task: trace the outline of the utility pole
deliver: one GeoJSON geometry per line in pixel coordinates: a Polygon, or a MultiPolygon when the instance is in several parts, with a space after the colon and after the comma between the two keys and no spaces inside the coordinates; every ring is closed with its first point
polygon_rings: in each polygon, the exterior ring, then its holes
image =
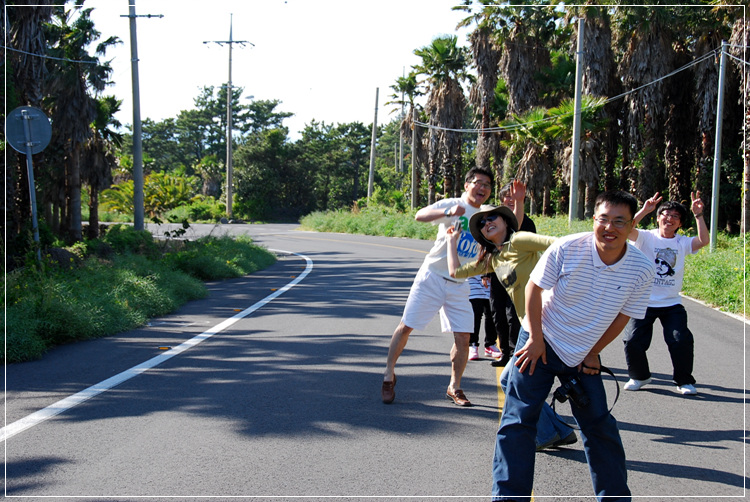
{"type": "Polygon", "coordinates": [[[144,186],[142,140],[142,128],[140,110],[140,98],[136,22],[136,17],[154,17],[163,18],[163,15],[145,15],[137,16],[135,12],[135,0],[128,0],[129,14],[119,16],[129,18],[130,28],[133,107],[133,175],[134,187],[133,200],[134,212],[133,217],[135,230],[144,230],[144,186]]]}
{"type": "Polygon", "coordinates": [[[577,47],[576,54],[576,71],[573,130],[572,147],[571,172],[569,195],[569,223],[572,223],[574,219],[578,219],[578,198],[579,168],[581,124],[581,95],[583,63],[583,48],[584,20],[579,18],[577,47]]]}
{"type": "Polygon", "coordinates": [[[232,144],[232,101],[233,97],[232,74],[232,52],[233,44],[237,43],[243,46],[246,44],[255,45],[247,41],[237,41],[233,40],[232,29],[232,14],[230,14],[230,32],[228,41],[204,41],[203,44],[215,43],[221,46],[227,44],[229,48],[228,73],[228,82],[226,86],[227,94],[227,115],[226,120],[227,122],[226,133],[226,213],[228,218],[232,218],[232,200],[233,196],[232,189],[233,185],[232,144]]]}
{"type": "MultiPolygon", "coordinates": [[[[397,168],[397,172],[402,173],[404,172],[403,159],[403,148],[404,144],[403,139],[403,131],[400,126],[399,153],[399,162],[397,168]]],[[[404,92],[402,89],[401,100],[401,105],[400,124],[403,123],[404,117],[404,92]]],[[[402,78],[405,78],[405,67],[403,67],[402,72],[402,78]]]]}
{"type": "Polygon", "coordinates": [[[411,209],[417,209],[418,205],[418,174],[416,150],[417,123],[417,108],[412,104],[412,125],[411,148],[411,209]]]}
{"type": "Polygon", "coordinates": [[[714,158],[712,188],[711,219],[710,230],[710,250],[715,252],[717,241],[718,214],[719,200],[719,189],[721,154],[722,130],[723,114],[724,92],[724,85],[726,69],[726,56],[728,49],[727,41],[722,41],[721,50],[718,87],[715,140],[714,158]]]}
{"type": "Polygon", "coordinates": [[[371,152],[369,172],[368,189],[368,195],[367,193],[368,201],[372,197],[374,180],[374,171],[376,142],[377,128],[377,122],[378,100],[379,88],[376,88],[375,106],[374,119],[372,127],[371,152]]]}

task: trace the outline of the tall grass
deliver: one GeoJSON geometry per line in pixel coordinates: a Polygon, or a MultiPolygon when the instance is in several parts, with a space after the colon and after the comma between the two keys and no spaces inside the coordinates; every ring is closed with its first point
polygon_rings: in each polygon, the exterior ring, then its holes
{"type": "Polygon", "coordinates": [[[46,350],[57,345],[108,335],[137,327],[153,317],[168,314],[188,301],[204,297],[208,293],[202,281],[242,276],[267,267],[275,262],[275,256],[266,250],[254,245],[249,238],[208,237],[192,242],[155,243],[148,232],[138,232],[124,226],[110,229],[103,240],[78,246],[71,251],[83,256],[65,263],[56,263],[46,260],[43,267],[28,266],[7,274],[5,299],[6,309],[6,363],[38,359],[46,350]]]}
{"type": "Polygon", "coordinates": [[[357,209],[353,211],[343,210],[328,212],[314,212],[302,218],[300,222],[301,226],[306,229],[324,232],[345,233],[399,237],[428,240],[435,239],[437,227],[414,221],[415,210],[405,213],[399,212],[395,209],[379,206],[357,209]]]}
{"type": "MultiPolygon", "coordinates": [[[[705,247],[696,254],[687,257],[683,288],[684,293],[722,310],[744,316],[745,296],[745,274],[750,263],[745,252],[750,239],[718,233],[716,250],[712,251],[705,247]]],[[[414,212],[401,213],[383,207],[368,208],[357,211],[341,211],[325,213],[314,213],[303,218],[300,222],[304,229],[329,232],[353,233],[433,240],[437,233],[437,226],[414,221],[414,212]]],[[[591,220],[569,222],[567,217],[561,216],[550,217],[533,216],[538,234],[557,236],[563,236],[573,233],[590,231],[594,228],[591,220]]],[[[687,229],[687,235],[695,235],[694,229],[687,229]]]]}

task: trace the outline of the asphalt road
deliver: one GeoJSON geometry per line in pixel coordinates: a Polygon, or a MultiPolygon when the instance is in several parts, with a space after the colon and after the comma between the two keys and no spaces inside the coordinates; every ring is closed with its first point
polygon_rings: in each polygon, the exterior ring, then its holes
{"type": "MultiPolygon", "coordinates": [[[[6,496],[33,500],[48,497],[131,500],[143,497],[211,497],[215,500],[290,498],[352,500],[362,497],[490,500],[491,462],[502,397],[497,382],[500,373],[485,360],[469,363],[462,385],[474,408],[458,408],[445,398],[452,336],[441,334],[437,317],[424,331],[414,332],[397,366],[398,381],[396,401],[390,406],[380,402],[380,387],[390,335],[397,324],[414,274],[432,243],[414,240],[297,231],[295,225],[194,225],[188,237],[202,233],[249,233],[261,245],[279,251],[279,262],[267,270],[239,279],[209,284],[211,295],[137,330],[53,350],[42,361],[6,366],[6,496]]],[[[641,391],[622,393],[614,408],[626,449],[631,490],[641,500],[734,499],[745,496],[745,323],[686,299],[696,347],[697,396],[683,397],[672,391],[670,361],[663,341],[657,335],[649,354],[655,382],[641,391]]],[[[592,490],[581,441],[571,447],[537,454],[535,499],[592,500],[592,490]]],[[[606,349],[602,362],[614,370],[622,386],[627,379],[621,340],[606,349]]],[[[606,385],[612,401],[616,385],[611,379],[606,385]]],[[[557,407],[566,416],[568,404],[557,407]]]]}

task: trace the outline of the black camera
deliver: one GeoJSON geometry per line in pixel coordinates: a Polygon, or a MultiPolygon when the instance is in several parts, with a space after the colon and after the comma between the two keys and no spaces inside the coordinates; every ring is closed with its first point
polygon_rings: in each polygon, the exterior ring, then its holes
{"type": "Polygon", "coordinates": [[[579,380],[575,375],[566,381],[561,381],[561,386],[555,390],[553,395],[556,400],[562,403],[570,399],[571,403],[581,408],[586,406],[589,404],[590,400],[586,394],[579,380]]]}

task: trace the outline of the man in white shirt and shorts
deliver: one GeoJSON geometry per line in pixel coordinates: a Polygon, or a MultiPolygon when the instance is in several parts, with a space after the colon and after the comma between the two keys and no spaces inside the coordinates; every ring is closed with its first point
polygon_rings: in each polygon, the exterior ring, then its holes
{"type": "Polygon", "coordinates": [[[395,364],[406,345],[410,334],[414,329],[423,330],[438,311],[443,332],[454,332],[454,342],[451,352],[451,379],[445,395],[459,406],[472,406],[461,389],[461,378],[468,361],[470,335],[474,327],[474,315],[469,299],[469,284],[463,279],[455,279],[450,276],[447,263],[448,243],[447,229],[460,221],[462,235],[458,243],[459,260],[462,264],[477,259],[478,245],[470,233],[468,223],[469,219],[489,198],[494,180],[491,170],[474,166],[465,177],[465,191],[460,198],[447,198],[421,209],[414,215],[417,221],[438,224],[439,228],[436,240],[416,276],[408,297],[401,320],[393,334],[390,344],[381,392],[383,403],[390,404],[395,398],[395,387],[396,383],[395,364]]]}

